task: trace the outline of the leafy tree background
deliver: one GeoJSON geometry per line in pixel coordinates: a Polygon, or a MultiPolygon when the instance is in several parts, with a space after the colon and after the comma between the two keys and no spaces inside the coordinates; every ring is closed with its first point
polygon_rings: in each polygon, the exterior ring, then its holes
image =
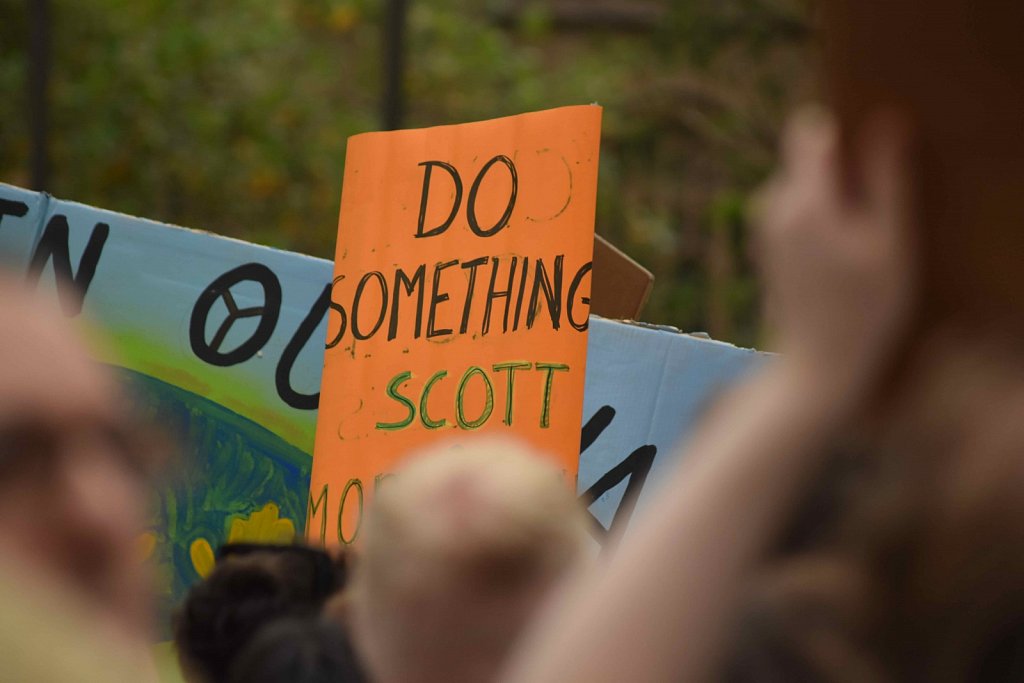
{"type": "MultiPolygon", "coordinates": [[[[462,122],[569,104],[596,102],[606,106],[597,230],[653,271],[658,279],[644,318],[746,345],[757,344],[761,327],[757,293],[745,239],[747,198],[772,168],[779,129],[788,110],[810,92],[808,0],[409,0],[406,127],[462,122]]],[[[380,127],[384,0],[132,0],[53,0],[53,72],[51,80],[50,192],[64,198],[329,258],[333,255],[346,137],[380,127]]],[[[0,179],[24,187],[30,183],[26,89],[27,13],[25,0],[0,0],[0,179]]]]}

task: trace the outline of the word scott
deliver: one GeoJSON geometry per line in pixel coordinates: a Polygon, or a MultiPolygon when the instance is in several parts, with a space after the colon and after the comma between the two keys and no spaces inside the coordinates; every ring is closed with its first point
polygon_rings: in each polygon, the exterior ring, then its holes
{"type": "MultiPolygon", "coordinates": [[[[455,391],[454,406],[455,425],[464,430],[473,430],[482,427],[491,418],[495,405],[494,385],[485,370],[472,365],[463,373],[455,391]],[[478,414],[471,417],[467,415],[465,395],[474,378],[478,378],[476,383],[484,392],[484,400],[478,414]]],[[[514,414],[515,382],[518,371],[536,371],[544,373],[543,391],[539,419],[539,428],[546,429],[550,427],[551,401],[555,372],[569,372],[569,365],[554,363],[536,363],[511,361],[492,365],[494,374],[504,374],[506,389],[502,422],[507,426],[513,426],[514,414]]],[[[393,431],[405,429],[415,422],[417,415],[417,404],[401,392],[403,387],[414,378],[412,372],[402,372],[392,378],[386,389],[387,396],[404,407],[405,415],[399,420],[392,422],[379,422],[375,425],[378,430],[393,431]]],[[[435,373],[424,383],[419,395],[418,407],[419,421],[427,429],[439,429],[449,425],[447,418],[434,419],[427,412],[431,392],[437,383],[444,381],[449,375],[448,371],[442,370],[435,373]]]]}

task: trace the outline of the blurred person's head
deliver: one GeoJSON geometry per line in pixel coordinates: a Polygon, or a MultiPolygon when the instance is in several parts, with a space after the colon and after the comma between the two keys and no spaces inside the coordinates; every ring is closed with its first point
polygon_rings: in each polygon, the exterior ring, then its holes
{"type": "Polygon", "coordinates": [[[311,618],[319,614],[325,600],[340,588],[337,567],[325,553],[301,546],[225,546],[211,575],[193,586],[175,618],[174,636],[182,666],[191,680],[214,682],[226,681],[237,656],[263,627],[279,619],[288,617],[311,618]]]}
{"type": "Polygon", "coordinates": [[[995,343],[964,333],[934,336],[908,374],[909,379],[881,425],[871,429],[861,445],[837,460],[833,475],[797,521],[800,532],[790,536],[754,579],[734,649],[726,663],[730,681],[916,681],[953,680],[1016,681],[1024,677],[1024,434],[1024,353],[1012,345],[995,343]]]}
{"type": "MultiPolygon", "coordinates": [[[[914,133],[918,209],[926,238],[921,240],[926,324],[959,316],[977,325],[992,324],[1021,331],[1024,320],[1024,285],[1016,256],[1024,249],[1024,201],[1024,135],[1019,134],[1024,112],[1024,52],[1020,45],[1020,29],[1024,22],[1024,3],[970,0],[905,0],[901,2],[866,2],[862,0],[825,0],[816,4],[823,19],[828,94],[839,115],[847,142],[853,143],[860,129],[882,109],[898,111],[914,133]]],[[[852,143],[846,154],[857,153],[852,143]]]]}
{"type": "Polygon", "coordinates": [[[260,630],[234,660],[228,680],[232,683],[361,683],[365,680],[346,633],[337,622],[321,618],[287,618],[272,622],[260,630]]]}
{"type": "Polygon", "coordinates": [[[483,441],[416,456],[383,485],[365,522],[364,546],[353,571],[349,608],[353,638],[372,678],[383,683],[441,681],[491,681],[524,628],[563,577],[584,557],[587,537],[583,512],[556,468],[526,449],[504,442],[483,441]]]}
{"type": "Polygon", "coordinates": [[[137,544],[148,514],[145,464],[151,454],[142,452],[110,373],[89,358],[75,328],[51,307],[10,280],[0,280],[0,547],[5,556],[29,566],[34,570],[65,582],[136,629],[149,615],[148,585],[137,544]]]}

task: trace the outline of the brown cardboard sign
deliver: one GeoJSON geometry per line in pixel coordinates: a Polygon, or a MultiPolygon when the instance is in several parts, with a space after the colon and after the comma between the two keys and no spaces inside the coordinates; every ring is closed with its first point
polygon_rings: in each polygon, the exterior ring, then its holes
{"type": "Polygon", "coordinates": [[[603,238],[595,234],[591,302],[591,312],[609,319],[638,320],[653,287],[654,275],[623,252],[603,238]]]}

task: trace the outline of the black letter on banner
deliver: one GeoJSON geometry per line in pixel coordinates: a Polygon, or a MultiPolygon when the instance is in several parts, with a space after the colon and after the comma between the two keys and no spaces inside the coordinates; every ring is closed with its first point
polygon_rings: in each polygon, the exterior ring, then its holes
{"type": "Polygon", "coordinates": [[[432,288],[428,313],[427,332],[426,336],[429,339],[450,334],[454,331],[449,328],[435,329],[435,317],[437,305],[449,300],[449,294],[443,291],[439,293],[440,283],[440,278],[443,271],[458,264],[459,260],[453,260],[446,262],[437,264],[434,271],[432,282],[432,288]]]}
{"type": "Polygon", "coordinates": [[[599,409],[588,421],[581,431],[581,438],[580,453],[581,455],[592,446],[603,432],[604,432],[614,419],[616,412],[614,408],[606,405],[599,409]]]}
{"type": "Polygon", "coordinates": [[[336,276],[330,286],[330,293],[329,308],[337,313],[340,317],[339,330],[334,338],[326,343],[325,349],[329,350],[335,348],[343,339],[347,326],[347,314],[343,306],[334,301],[333,296],[333,289],[345,276],[336,276]]]}
{"type": "Polygon", "coordinates": [[[28,205],[21,202],[10,200],[0,198],[0,221],[1,223],[4,216],[24,217],[28,211],[28,205]]]}
{"type": "Polygon", "coordinates": [[[276,275],[267,266],[257,263],[249,263],[232,270],[219,277],[205,289],[196,302],[191,317],[189,334],[191,347],[196,356],[209,364],[221,367],[232,366],[249,360],[268,342],[274,331],[280,314],[282,296],[281,285],[276,275]],[[237,320],[257,316],[261,318],[257,328],[250,338],[233,351],[222,353],[220,349],[231,327],[237,320]],[[239,309],[230,288],[244,281],[253,281],[259,284],[264,292],[264,306],[239,309]],[[223,299],[228,311],[228,315],[208,344],[205,338],[206,324],[212,307],[218,299],[223,299]]]}
{"type": "MultiPolygon", "coordinates": [[[[578,498],[587,508],[603,495],[629,477],[624,494],[608,530],[591,514],[592,523],[591,532],[595,539],[603,543],[611,533],[618,532],[621,527],[627,524],[633,513],[637,500],[652,467],[658,448],[653,445],[645,445],[635,450],[626,458],[599,479],[578,498]]],[[[590,447],[611,423],[615,416],[615,410],[610,406],[603,406],[583,427],[581,435],[581,455],[590,447]]]]}
{"type": "MultiPolygon", "coordinates": [[[[593,266],[592,262],[585,263],[574,277],[569,287],[567,301],[567,315],[570,325],[576,330],[581,332],[587,330],[589,325],[589,314],[583,323],[577,323],[573,315],[576,294],[584,276],[591,271],[593,266]]],[[[589,306],[591,302],[590,297],[581,297],[580,302],[585,305],[589,306]]]]}
{"type": "Polygon", "coordinates": [[[327,285],[297,329],[283,351],[275,372],[276,389],[280,397],[287,405],[300,410],[314,410],[318,408],[320,392],[313,394],[302,394],[291,388],[290,375],[299,354],[308,342],[329,308],[332,285],[327,285]]]}
{"type": "Polygon", "coordinates": [[[401,268],[396,269],[392,297],[392,303],[387,341],[393,341],[397,336],[399,317],[399,299],[400,289],[404,289],[407,295],[411,297],[418,290],[417,306],[416,311],[414,338],[418,339],[421,335],[422,329],[425,281],[425,263],[417,268],[411,280],[401,268]]]}
{"type": "Polygon", "coordinates": [[[100,222],[94,227],[80,261],[77,274],[72,273],[69,249],[69,225],[66,217],[56,213],[48,222],[43,234],[33,253],[28,270],[28,281],[32,286],[38,283],[44,266],[52,256],[58,293],[63,312],[70,317],[77,316],[81,311],[85,296],[93,279],[106,241],[109,235],[109,225],[100,222]]]}
{"type": "Polygon", "coordinates": [[[418,165],[425,167],[420,211],[417,231],[414,237],[421,238],[436,236],[446,231],[454,221],[461,206],[463,191],[463,186],[461,178],[457,170],[450,164],[439,161],[427,161],[418,165]],[[447,220],[437,227],[424,231],[429,194],[432,171],[435,166],[441,168],[449,173],[455,183],[455,196],[453,208],[447,220]]]}
{"type": "Polygon", "coordinates": [[[460,330],[461,335],[467,333],[471,311],[472,301],[475,289],[477,273],[477,269],[488,262],[488,256],[483,256],[473,260],[462,263],[460,268],[470,271],[460,330]]]}
{"type": "Polygon", "coordinates": [[[355,291],[352,307],[352,333],[355,340],[364,341],[370,339],[380,329],[387,315],[388,299],[388,286],[383,274],[378,271],[371,271],[362,277],[355,291]],[[377,320],[369,333],[363,334],[359,327],[359,308],[362,301],[362,296],[369,279],[376,279],[381,290],[381,309],[377,320]]]}
{"type": "Polygon", "coordinates": [[[306,533],[308,534],[309,528],[317,513],[323,508],[323,512],[320,529],[320,548],[326,547],[326,533],[328,490],[328,484],[324,484],[319,498],[314,502],[312,494],[310,491],[307,510],[306,533]]]}
{"type": "Polygon", "coordinates": [[[347,483],[342,492],[339,504],[338,521],[337,526],[338,540],[346,545],[350,545],[354,543],[360,532],[363,520],[364,497],[363,488],[361,480],[353,478],[347,483]],[[343,529],[343,517],[350,490],[355,488],[358,496],[358,507],[356,527],[349,539],[345,537],[343,529]]]}
{"type": "Polygon", "coordinates": [[[487,237],[495,235],[507,226],[513,212],[516,202],[518,190],[518,177],[515,165],[507,156],[500,155],[490,160],[483,168],[476,178],[471,188],[467,204],[467,219],[469,226],[474,233],[481,237],[487,237]],[[481,229],[476,213],[476,198],[483,179],[491,168],[499,162],[507,167],[511,175],[512,189],[506,210],[494,227],[487,230],[481,229]]]}
{"type": "Polygon", "coordinates": [[[526,323],[528,329],[532,329],[536,316],[540,309],[538,305],[539,295],[542,290],[546,302],[553,329],[557,331],[560,327],[564,255],[555,256],[554,272],[554,286],[550,281],[543,260],[538,258],[535,265],[535,278],[529,304],[526,323]]]}

